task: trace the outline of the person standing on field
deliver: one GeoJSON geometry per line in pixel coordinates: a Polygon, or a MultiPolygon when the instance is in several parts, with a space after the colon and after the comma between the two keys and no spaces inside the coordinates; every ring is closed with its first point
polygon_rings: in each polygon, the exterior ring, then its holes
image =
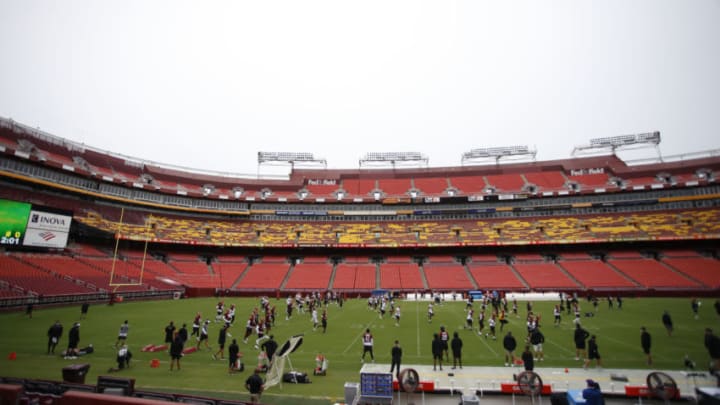
{"type": "Polygon", "coordinates": [[[462,352],[463,342],[459,337],[458,332],[454,332],[453,337],[451,341],[451,348],[453,355],[453,365],[452,369],[455,369],[459,364],[459,368],[462,369],[462,352]]]}
{"type": "Polygon", "coordinates": [[[443,344],[440,338],[439,334],[435,333],[433,336],[433,340],[431,345],[431,349],[433,357],[433,369],[435,372],[437,367],[439,362],[440,371],[442,368],[443,348],[443,344]]]}
{"type": "Polygon", "coordinates": [[[395,370],[397,380],[399,380],[399,375],[400,371],[402,354],[402,350],[399,344],[399,340],[395,340],[395,343],[391,350],[391,368],[390,373],[392,374],[395,370]]]}
{"type": "Polygon", "coordinates": [[[641,334],[640,338],[641,342],[641,347],[647,358],[646,361],[648,365],[652,365],[651,346],[651,336],[644,326],[641,329],[641,334]]]}
{"type": "Polygon", "coordinates": [[[503,339],[503,346],[505,350],[505,366],[510,366],[514,367],[514,363],[515,359],[514,351],[517,346],[516,340],[509,330],[503,339]]]}
{"type": "Polygon", "coordinates": [[[673,323],[670,315],[668,311],[666,309],[663,314],[661,319],[664,326],[668,334],[668,336],[672,336],[673,328],[673,323]]]}
{"type": "Polygon", "coordinates": [[[370,353],[371,361],[374,362],[373,346],[374,342],[373,336],[370,332],[370,330],[368,327],[362,337],[363,345],[363,351],[361,359],[361,362],[364,362],[366,353],[370,353]]]}
{"type": "Polygon", "coordinates": [[[63,331],[63,326],[57,319],[54,324],[50,327],[47,333],[48,341],[47,354],[55,354],[55,349],[62,335],[63,331]]]}
{"type": "Polygon", "coordinates": [[[586,348],[586,341],[590,334],[586,330],[582,328],[580,324],[576,324],[576,328],[574,334],[574,341],[576,349],[576,355],[575,360],[585,359],[587,355],[586,348]]]}

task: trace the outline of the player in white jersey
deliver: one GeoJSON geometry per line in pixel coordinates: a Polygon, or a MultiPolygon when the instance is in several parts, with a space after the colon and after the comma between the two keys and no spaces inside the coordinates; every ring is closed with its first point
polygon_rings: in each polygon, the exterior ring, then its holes
{"type": "Polygon", "coordinates": [[[362,337],[363,345],[363,353],[361,358],[361,362],[364,362],[366,353],[369,353],[372,361],[374,363],[373,345],[374,343],[373,335],[370,333],[370,329],[368,327],[362,337]]]}
{"type": "Polygon", "coordinates": [[[126,341],[129,330],[129,327],[128,322],[126,319],[123,324],[120,326],[118,335],[118,339],[115,345],[116,349],[122,342],[123,345],[126,341]]]}
{"type": "Polygon", "coordinates": [[[486,332],[486,337],[491,334],[494,341],[496,338],[496,321],[494,313],[488,321],[488,325],[490,330],[489,334],[487,333],[486,332]]]}
{"type": "Polygon", "coordinates": [[[428,323],[431,323],[434,315],[434,310],[432,302],[428,304],[427,315],[428,323]]]}
{"type": "Polygon", "coordinates": [[[387,303],[386,299],[383,298],[381,303],[380,306],[379,317],[381,320],[384,316],[386,312],[387,308],[387,303]]]}
{"type": "Polygon", "coordinates": [[[318,316],[317,309],[315,308],[313,308],[311,318],[313,325],[313,331],[315,331],[317,329],[318,325],[318,316]]]}
{"type": "Polygon", "coordinates": [[[478,334],[481,336],[485,326],[485,312],[484,310],[480,310],[478,316],[478,334]]]}
{"type": "Polygon", "coordinates": [[[395,326],[399,326],[401,315],[400,307],[398,305],[395,309],[393,317],[395,318],[395,326]]]}

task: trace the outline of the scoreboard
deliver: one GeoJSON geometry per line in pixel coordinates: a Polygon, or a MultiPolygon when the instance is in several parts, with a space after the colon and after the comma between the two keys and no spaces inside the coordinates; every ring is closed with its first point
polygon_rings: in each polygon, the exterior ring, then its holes
{"type": "Polygon", "coordinates": [[[5,245],[20,245],[24,237],[31,209],[31,204],[0,199],[0,244],[5,245]]]}

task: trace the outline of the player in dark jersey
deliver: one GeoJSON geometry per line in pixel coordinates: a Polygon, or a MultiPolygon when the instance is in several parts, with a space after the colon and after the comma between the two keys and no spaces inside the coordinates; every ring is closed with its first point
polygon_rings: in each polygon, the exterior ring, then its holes
{"type": "Polygon", "coordinates": [[[200,312],[198,312],[195,317],[193,321],[192,327],[192,331],[191,336],[195,336],[199,337],[200,335],[200,329],[202,321],[200,312]]]}
{"type": "Polygon", "coordinates": [[[167,344],[172,344],[172,343],[176,328],[173,322],[171,321],[164,329],[165,333],[165,337],[164,342],[167,344]]]}
{"type": "Polygon", "coordinates": [[[442,354],[444,354],[446,359],[446,362],[449,362],[449,333],[446,331],[444,326],[440,326],[440,333],[439,335],[441,343],[442,349],[442,354]]]}

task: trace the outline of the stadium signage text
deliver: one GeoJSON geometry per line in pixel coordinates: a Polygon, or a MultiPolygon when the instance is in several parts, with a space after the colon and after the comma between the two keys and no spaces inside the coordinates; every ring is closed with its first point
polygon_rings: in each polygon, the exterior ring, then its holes
{"type": "Polygon", "coordinates": [[[335,179],[309,179],[308,181],[308,185],[335,185],[337,184],[337,180],[335,179]]]}
{"type": "Polygon", "coordinates": [[[600,167],[601,168],[592,168],[576,169],[572,169],[570,172],[570,176],[578,176],[592,174],[603,174],[605,173],[604,168],[600,167]]]}

